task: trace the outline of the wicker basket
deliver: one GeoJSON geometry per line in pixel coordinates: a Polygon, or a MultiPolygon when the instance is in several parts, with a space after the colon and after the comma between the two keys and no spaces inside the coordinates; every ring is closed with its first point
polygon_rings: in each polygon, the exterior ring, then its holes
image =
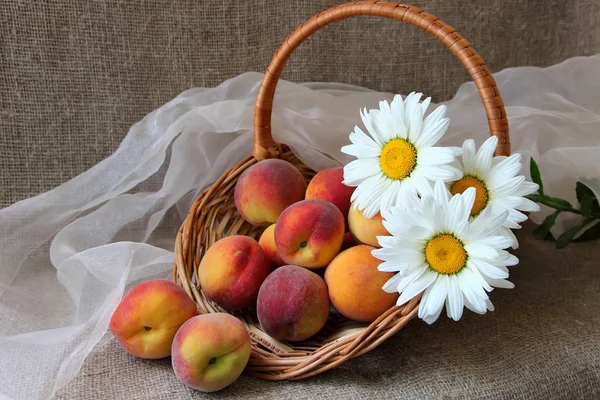
{"type": "MultiPolygon", "coordinates": [[[[410,23],[428,32],[440,40],[462,61],[478,88],[489,123],[490,133],[499,137],[496,155],[510,155],[510,145],[507,120],[501,97],[484,61],[468,42],[451,27],[434,16],[414,7],[403,4],[373,1],[359,1],[338,6],[318,14],[303,24],[290,35],[276,53],[267,70],[256,100],[254,148],[253,154],[226,172],[195,200],[177,235],[175,251],[176,255],[173,277],[196,302],[201,313],[228,312],[205,298],[196,279],[199,265],[205,250],[222,237],[237,234],[258,238],[263,229],[249,224],[237,213],[233,200],[234,187],[240,174],[258,161],[272,157],[278,157],[293,163],[308,181],[315,173],[301,162],[287,146],[273,142],[270,124],[274,94],[282,69],[295,48],[318,29],[334,21],[360,15],[382,16],[410,23]]],[[[392,307],[371,324],[357,323],[332,313],[324,328],[309,340],[291,343],[274,340],[262,330],[252,309],[234,314],[246,325],[252,339],[252,352],[246,371],[251,375],[270,380],[294,380],[313,376],[373,349],[402,328],[417,315],[419,297],[405,305],[392,307]]]]}

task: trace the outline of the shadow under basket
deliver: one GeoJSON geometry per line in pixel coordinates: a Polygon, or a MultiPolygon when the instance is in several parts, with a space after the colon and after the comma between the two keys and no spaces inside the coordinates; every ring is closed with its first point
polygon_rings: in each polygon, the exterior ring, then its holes
{"type": "MultiPolygon", "coordinates": [[[[200,262],[206,250],[219,239],[233,235],[245,235],[258,239],[264,228],[252,225],[244,220],[237,211],[234,202],[234,188],[241,173],[263,159],[278,157],[291,163],[299,169],[307,183],[316,173],[301,162],[287,146],[274,143],[271,133],[271,115],[276,86],[286,62],[297,46],[318,29],[334,21],[360,15],[375,15],[410,23],[432,34],[448,47],[466,67],[477,87],[487,116],[491,134],[499,138],[496,155],[510,155],[510,145],[508,125],[502,100],[494,80],[481,57],[459,33],[436,17],[412,6],[391,2],[361,1],[341,5],[317,14],[299,27],[286,39],[273,58],[267,69],[256,100],[255,113],[254,153],[228,170],[205,191],[196,198],[176,237],[173,278],[196,302],[200,313],[228,312],[206,298],[199,286],[197,279],[200,262]]],[[[335,367],[349,359],[371,351],[417,316],[420,295],[401,306],[393,306],[371,323],[357,323],[332,311],[324,328],[312,338],[299,342],[276,341],[263,331],[253,310],[232,313],[244,323],[252,340],[252,353],[245,371],[251,375],[270,380],[295,380],[310,377],[335,367]]]]}

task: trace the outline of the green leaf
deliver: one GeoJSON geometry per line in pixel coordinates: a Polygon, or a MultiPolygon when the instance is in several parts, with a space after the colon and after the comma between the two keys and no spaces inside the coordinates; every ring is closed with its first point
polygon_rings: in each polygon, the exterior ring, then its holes
{"type": "Polygon", "coordinates": [[[525,197],[535,202],[546,205],[557,210],[564,211],[579,213],[577,210],[575,210],[569,202],[565,200],[548,196],[546,195],[532,194],[525,197]]]}
{"type": "Polygon", "coordinates": [[[563,232],[557,239],[556,243],[556,247],[557,249],[561,249],[565,247],[572,241],[574,237],[585,225],[586,224],[581,224],[583,225],[578,225],[570,228],[563,232]]]}
{"type": "Polygon", "coordinates": [[[530,159],[530,174],[533,182],[539,185],[538,193],[541,195],[544,195],[544,190],[540,171],[538,166],[532,156],[530,159]]]}
{"type": "Polygon", "coordinates": [[[534,230],[533,235],[536,238],[541,240],[547,238],[550,230],[555,223],[558,216],[561,212],[559,209],[552,214],[546,217],[541,225],[534,230]]]}
{"type": "Polygon", "coordinates": [[[590,241],[598,239],[600,239],[600,220],[596,220],[597,223],[583,233],[581,236],[574,240],[576,242],[583,242],[590,241]]]}
{"type": "Polygon", "coordinates": [[[578,181],[576,185],[576,189],[577,199],[580,204],[580,211],[584,216],[588,216],[594,214],[598,214],[600,211],[600,206],[596,197],[594,193],[587,185],[580,181],[578,181]]]}

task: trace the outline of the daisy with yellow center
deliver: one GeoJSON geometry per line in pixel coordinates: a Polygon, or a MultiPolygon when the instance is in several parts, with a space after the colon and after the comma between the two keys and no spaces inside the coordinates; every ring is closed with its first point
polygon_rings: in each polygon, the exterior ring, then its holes
{"type": "Polygon", "coordinates": [[[418,312],[419,318],[430,324],[437,320],[444,306],[450,318],[457,320],[461,318],[464,307],[481,314],[494,310],[487,293],[495,287],[512,288],[513,284],[507,281],[509,274],[507,267],[518,264],[518,259],[504,250],[511,245],[511,238],[496,234],[508,216],[508,211],[494,214],[488,206],[474,218],[469,217],[476,201],[476,188],[469,187],[463,193],[452,196],[444,182],[437,181],[430,195],[402,195],[401,206],[391,207],[389,211],[382,211],[384,225],[391,235],[377,237],[381,248],[371,251],[374,256],[383,261],[378,270],[397,273],[383,285],[383,290],[390,293],[396,292],[400,294],[397,304],[402,305],[423,292],[418,312]]]}
{"type": "Polygon", "coordinates": [[[445,116],[445,106],[438,107],[425,118],[425,114],[430,102],[430,97],[420,102],[422,94],[413,92],[403,101],[400,95],[395,96],[392,102],[382,101],[379,109],[361,111],[361,117],[369,135],[365,134],[357,125],[349,137],[352,144],[342,147],[342,152],[358,158],[344,166],[344,184],[356,187],[351,199],[368,219],[380,212],[398,204],[401,193],[431,193],[431,182],[441,180],[445,182],[456,181],[462,177],[461,171],[451,164],[460,153],[460,149],[447,147],[434,147],[447,130],[450,121],[445,116]]]}
{"type": "Polygon", "coordinates": [[[484,142],[476,153],[473,139],[465,140],[462,149],[462,156],[460,161],[455,162],[455,166],[463,171],[463,177],[449,185],[451,194],[463,193],[469,186],[476,190],[475,202],[471,211],[472,218],[478,215],[485,209],[490,208],[495,213],[508,212],[508,217],[499,230],[499,234],[509,237],[512,241],[511,245],[515,250],[518,246],[518,242],[511,229],[521,229],[520,224],[528,218],[523,212],[536,212],[540,209],[538,204],[523,197],[538,190],[538,184],[526,181],[524,176],[517,176],[522,167],[520,154],[516,153],[508,157],[494,157],[494,151],[499,140],[492,136],[484,142]]]}

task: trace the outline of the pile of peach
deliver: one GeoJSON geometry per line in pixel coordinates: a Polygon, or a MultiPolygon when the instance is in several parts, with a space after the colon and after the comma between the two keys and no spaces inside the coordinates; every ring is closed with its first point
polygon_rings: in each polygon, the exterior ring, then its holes
{"type": "MultiPolygon", "coordinates": [[[[277,159],[268,159],[257,163],[242,173],[236,185],[234,194],[236,209],[247,222],[266,227],[258,242],[251,237],[238,235],[223,238],[208,249],[201,261],[197,278],[205,296],[227,311],[253,309],[263,330],[276,340],[303,341],[318,333],[326,322],[331,311],[360,322],[371,322],[396,303],[398,295],[384,292],[381,287],[394,274],[378,271],[379,260],[371,256],[371,250],[378,245],[376,236],[390,235],[383,226],[380,214],[369,220],[350,203],[354,189],[343,184],[343,169],[339,167],[320,171],[307,185],[299,170],[288,162],[277,159]]],[[[171,355],[174,371],[181,381],[191,387],[204,391],[215,391],[227,386],[237,379],[247,364],[250,354],[250,339],[243,324],[228,313],[207,314],[198,316],[194,302],[175,283],[157,280],[138,285],[125,296],[111,319],[110,329],[125,349],[136,356],[147,358],[161,358],[171,355]]]]}

